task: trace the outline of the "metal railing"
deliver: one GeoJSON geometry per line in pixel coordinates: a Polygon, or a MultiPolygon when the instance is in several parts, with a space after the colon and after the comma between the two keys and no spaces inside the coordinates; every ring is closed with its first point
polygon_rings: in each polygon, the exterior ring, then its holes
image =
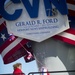
{"type": "MultiPolygon", "coordinates": [[[[75,70],[68,70],[66,71],[54,71],[42,72],[31,72],[27,75],[31,75],[32,73],[32,75],[37,74],[47,73],[51,73],[49,74],[54,73],[70,73],[68,72],[73,73],[74,73],[74,75],[75,75],[75,71],[75,70]]],[[[71,73],[70,75],[72,75],[71,73]]]]}
{"type": "MultiPolygon", "coordinates": [[[[66,72],[70,73],[74,73],[74,74],[69,74],[71,75],[75,75],[75,74],[75,70],[68,70],[66,71],[54,71],[42,72],[31,72],[27,74],[30,75],[38,74],[47,73],[51,73],[49,74],[54,73],[68,73],[66,72]]],[[[1,75],[23,75],[25,73],[21,74],[20,73],[16,74],[0,74],[1,75]]]]}

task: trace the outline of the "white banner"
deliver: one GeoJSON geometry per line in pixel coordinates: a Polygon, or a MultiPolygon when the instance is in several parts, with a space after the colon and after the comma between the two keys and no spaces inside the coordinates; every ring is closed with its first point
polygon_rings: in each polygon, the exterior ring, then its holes
{"type": "Polygon", "coordinates": [[[30,18],[23,4],[23,3],[18,4],[14,4],[10,2],[8,4],[6,7],[6,10],[7,12],[12,14],[17,9],[23,9],[22,15],[16,20],[12,21],[8,21],[6,20],[8,32],[11,33],[12,33],[17,36],[31,40],[35,41],[40,42],[49,38],[65,30],[69,28],[69,25],[67,15],[61,15],[57,10],[58,14],[57,15],[52,17],[50,16],[48,16],[50,17],[46,16],[46,13],[44,5],[43,0],[40,0],[39,8],[38,17],[36,18],[30,18]]]}

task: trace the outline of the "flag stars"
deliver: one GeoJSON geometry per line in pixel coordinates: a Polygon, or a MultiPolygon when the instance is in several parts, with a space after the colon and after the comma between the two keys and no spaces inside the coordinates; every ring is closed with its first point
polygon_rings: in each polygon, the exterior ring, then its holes
{"type": "Polygon", "coordinates": [[[4,42],[6,38],[5,35],[6,34],[1,34],[1,38],[2,38],[4,42]]]}

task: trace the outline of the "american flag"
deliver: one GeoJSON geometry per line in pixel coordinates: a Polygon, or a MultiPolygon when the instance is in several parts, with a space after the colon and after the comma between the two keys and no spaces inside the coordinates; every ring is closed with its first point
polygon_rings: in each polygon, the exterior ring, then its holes
{"type": "Polygon", "coordinates": [[[67,5],[69,12],[70,17],[71,16],[75,16],[75,0],[66,0],[67,1],[67,5]]]}
{"type": "Polygon", "coordinates": [[[35,60],[33,53],[32,46],[31,47],[31,42],[28,42],[25,47],[27,49],[27,53],[24,57],[24,58],[26,62],[27,63],[32,61],[35,60]]]}
{"type": "Polygon", "coordinates": [[[41,70],[42,74],[40,75],[50,75],[50,74],[49,72],[48,74],[48,69],[44,67],[42,67],[41,70]],[[47,73],[43,73],[46,72],[47,72],[47,73]]]}
{"type": "Polygon", "coordinates": [[[68,9],[69,13],[68,16],[70,28],[67,30],[52,37],[54,38],[65,42],[70,44],[75,45],[75,0],[66,0],[67,2],[68,9]]]}
{"type": "Polygon", "coordinates": [[[29,40],[21,38],[15,36],[15,37],[12,35],[10,36],[7,31],[5,20],[0,16],[0,53],[3,59],[4,64],[7,64],[12,62],[27,54],[27,53],[21,45],[23,45],[23,47],[26,43],[31,42],[29,40]],[[11,42],[10,40],[11,38],[11,42]]]}

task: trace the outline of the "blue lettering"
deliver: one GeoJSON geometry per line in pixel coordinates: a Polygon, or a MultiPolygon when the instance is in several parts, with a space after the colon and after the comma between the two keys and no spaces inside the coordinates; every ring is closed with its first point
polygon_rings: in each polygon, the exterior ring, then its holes
{"type": "Polygon", "coordinates": [[[39,20],[37,20],[37,24],[41,24],[41,21],[39,20]]]}
{"type": "Polygon", "coordinates": [[[57,20],[59,19],[55,18],[53,19],[54,23],[57,23],[59,21],[57,20]]]}
{"type": "Polygon", "coordinates": [[[26,22],[26,25],[31,25],[31,24],[30,20],[29,22],[26,22]]]}
{"type": "Polygon", "coordinates": [[[35,25],[37,23],[34,21],[30,21],[26,22],[26,25],[35,25]]]}
{"type": "MultiPolygon", "coordinates": [[[[56,13],[54,13],[55,11],[53,13],[52,4],[54,5],[56,9],[58,9],[61,14],[64,15],[68,14],[67,3],[66,5],[66,0],[43,0],[44,2],[46,14],[48,16],[54,16],[52,15],[56,13]]],[[[33,4],[32,2],[33,5],[32,6],[29,0],[22,0],[23,4],[26,9],[28,13],[31,18],[37,18],[38,16],[39,4],[40,0],[32,0],[33,4]]],[[[22,13],[22,9],[16,9],[14,13],[12,14],[7,13],[4,8],[4,5],[6,0],[0,0],[0,14],[6,19],[12,21],[18,19],[22,13]]],[[[16,4],[17,3],[21,3],[21,1],[19,0],[11,0],[12,2],[16,4]]]]}
{"type": "Polygon", "coordinates": [[[52,16],[52,8],[51,1],[49,0],[44,0],[45,9],[47,17],[48,16],[52,16]]]}
{"type": "Polygon", "coordinates": [[[56,8],[57,9],[58,9],[61,14],[64,15],[68,14],[67,3],[66,5],[66,0],[48,0],[51,1],[56,8]]]}
{"type": "Polygon", "coordinates": [[[38,17],[38,13],[39,5],[39,0],[33,0],[33,4],[32,7],[29,1],[30,0],[22,0],[23,3],[28,13],[31,18],[35,18],[38,17]]]}
{"type": "Polygon", "coordinates": [[[59,22],[57,21],[59,20],[55,18],[53,19],[43,19],[43,24],[55,23],[59,22]]]}
{"type": "Polygon", "coordinates": [[[17,27],[21,26],[25,26],[25,22],[18,22],[15,24],[17,27]]]}
{"type": "Polygon", "coordinates": [[[19,22],[18,22],[15,24],[17,27],[22,25],[21,24],[20,22],[19,22]]]}
{"type": "Polygon", "coordinates": [[[32,25],[35,25],[37,23],[35,21],[31,21],[32,25]]]}
{"type": "MultiPolygon", "coordinates": [[[[22,13],[22,9],[19,9],[15,10],[14,14],[9,14],[5,11],[4,6],[4,4],[6,0],[1,0],[0,3],[0,13],[5,19],[13,21],[11,20],[15,20],[20,17],[21,13],[22,13]]],[[[20,0],[11,0],[16,3],[20,3],[20,0]]]]}
{"type": "Polygon", "coordinates": [[[58,9],[61,14],[64,15],[68,14],[67,5],[66,4],[66,0],[58,0],[60,1],[56,0],[44,0],[45,9],[47,17],[48,16],[54,16],[52,15],[56,13],[56,11],[53,11],[52,6],[52,2],[56,8],[57,9],[58,9]]]}

